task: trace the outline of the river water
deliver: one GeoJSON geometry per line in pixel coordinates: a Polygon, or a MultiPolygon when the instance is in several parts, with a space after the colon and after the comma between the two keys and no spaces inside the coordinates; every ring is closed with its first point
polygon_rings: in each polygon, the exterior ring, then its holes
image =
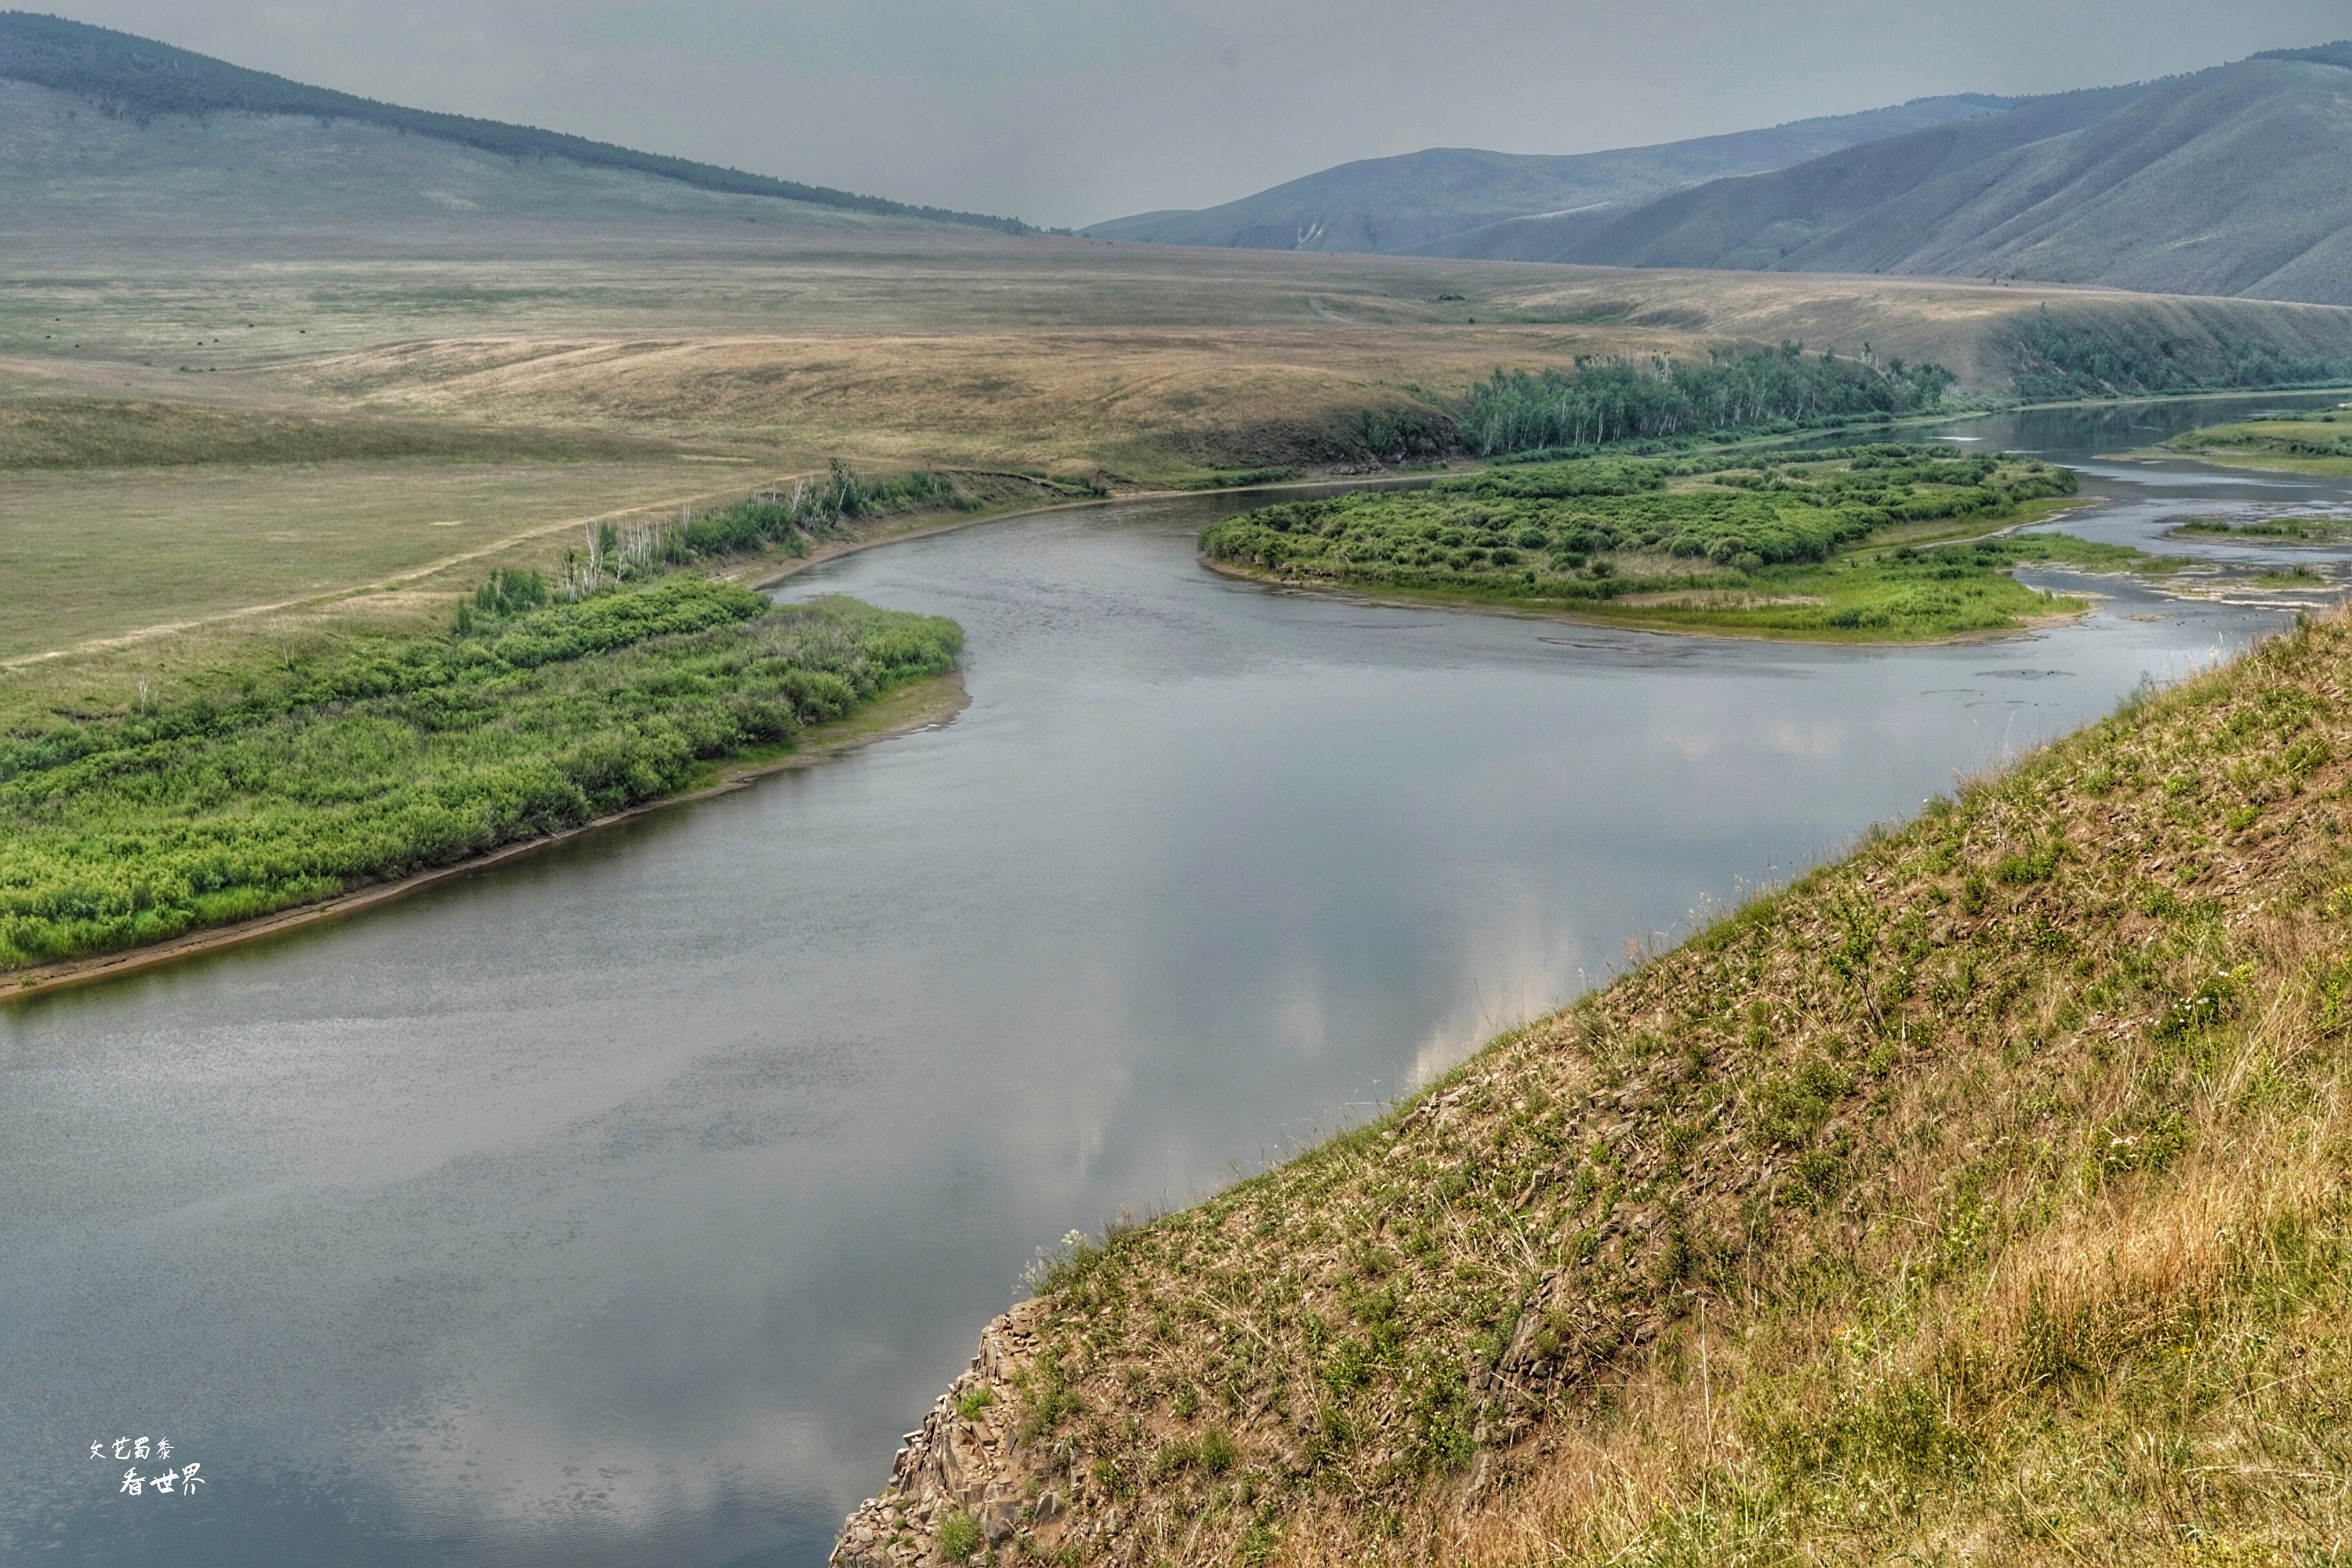
{"type": "MultiPolygon", "coordinates": [[[[2144,679],[2174,679],[2280,625],[2292,607],[2242,592],[2188,602],[2104,579],[2099,610],[2077,625],[1994,643],[1888,652],[1709,641],[1273,594],[1200,569],[1197,529],[1246,501],[1209,497],[1011,520],[843,558],[790,584],[957,616],[968,629],[971,707],[948,725],[436,889],[384,911],[0,1013],[0,1563],[812,1566],[1041,1246],[1120,1212],[1180,1205],[1402,1093],[1504,1026],[1574,995],[1642,941],[1811,862],[2002,757],[2106,711],[2144,679]],[[192,1461],[205,1487],[124,1496],[121,1480],[192,1461]],[[173,1458],[115,1461],[117,1437],[170,1439],[173,1458]]],[[[2068,460],[2114,505],[2073,527],[2097,537],[2150,541],[2179,518],[2346,507],[2352,487],[2096,458],[2269,400],[2019,416],[1936,432],[2068,460]]],[[[2344,563],[2344,551],[2205,545],[2210,562],[2344,563]]]]}

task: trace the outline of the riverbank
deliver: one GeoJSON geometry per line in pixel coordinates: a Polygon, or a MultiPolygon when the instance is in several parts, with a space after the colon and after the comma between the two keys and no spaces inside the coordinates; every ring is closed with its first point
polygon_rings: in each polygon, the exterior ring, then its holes
{"type": "Polygon", "coordinates": [[[961,635],[952,623],[834,600],[779,608],[745,590],[687,576],[551,605],[538,579],[503,574],[484,587],[455,637],[368,646],[318,666],[290,668],[231,704],[156,709],[56,728],[1,751],[0,948],[22,993],[110,971],[109,955],[167,950],[214,931],[267,931],[290,914],[319,906],[341,914],[431,878],[777,768],[795,765],[803,740],[833,750],[900,725],[929,722],[957,693],[936,684],[952,676],[961,635]]]}
{"type": "Polygon", "coordinates": [[[1066,1246],[919,1425],[883,1493],[853,1514],[833,1559],[845,1568],[960,1561],[986,1548],[995,1562],[1569,1564],[1735,1557],[1882,1561],[1962,1539],[2006,1563],[2161,1554],[2186,1533],[2233,1560],[2261,1561],[2351,1529],[2336,1390],[2352,1383],[2352,1202],[2343,1187],[2346,952],[2352,622],[2313,619],[2221,670],[2138,701],[1722,920],[1570,1008],[1501,1036],[1465,1067],[1379,1119],[1192,1209],[1066,1246]]]}
{"type": "Polygon", "coordinates": [[[960,673],[914,681],[888,694],[851,718],[811,727],[792,752],[738,759],[711,767],[707,784],[541,837],[508,845],[456,864],[247,921],[214,929],[144,948],[19,972],[12,977],[0,973],[0,1005],[132,973],[268,939],[382,907],[442,883],[520,859],[646,816],[716,798],[750,787],[762,779],[841,757],[877,742],[943,726],[970,704],[960,673]]]}

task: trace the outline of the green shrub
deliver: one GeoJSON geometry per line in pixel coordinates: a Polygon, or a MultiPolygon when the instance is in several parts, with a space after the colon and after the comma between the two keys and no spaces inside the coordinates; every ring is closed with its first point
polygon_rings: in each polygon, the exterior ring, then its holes
{"type": "Polygon", "coordinates": [[[940,1558],[950,1562],[963,1562],[979,1551],[982,1539],[982,1531],[976,1521],[968,1512],[959,1510],[950,1513],[940,1521],[937,1532],[937,1543],[940,1558]]]}
{"type": "Polygon", "coordinates": [[[778,609],[755,593],[692,577],[507,614],[533,597],[528,574],[500,574],[474,605],[495,604],[460,637],[356,641],[332,657],[298,665],[231,701],[199,701],[67,725],[0,743],[0,968],[79,957],[163,940],[462,860],[505,844],[563,829],[681,789],[705,763],[791,742],[804,725],[840,718],[897,684],[952,668],[961,635],[952,622],[877,610],[843,598],[778,609]]]}

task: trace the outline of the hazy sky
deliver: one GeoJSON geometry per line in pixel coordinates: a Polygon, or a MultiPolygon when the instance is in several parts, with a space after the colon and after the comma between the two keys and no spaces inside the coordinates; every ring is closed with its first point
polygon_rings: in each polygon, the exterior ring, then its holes
{"type": "Polygon", "coordinates": [[[1230,199],[1336,163],[1445,144],[1564,153],[1733,131],[1949,91],[2039,92],[2188,71],[2264,48],[2352,37],[2352,0],[12,0],[373,98],[538,125],[782,176],[1061,225],[1230,199]]]}

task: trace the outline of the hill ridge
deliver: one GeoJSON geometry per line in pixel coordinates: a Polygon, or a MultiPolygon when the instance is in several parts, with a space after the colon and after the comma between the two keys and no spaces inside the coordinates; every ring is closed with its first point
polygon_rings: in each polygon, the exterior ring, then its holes
{"type": "Polygon", "coordinates": [[[2153,292],[2352,302],[2352,151],[2335,129],[2352,110],[2352,43],[2276,52],[2148,84],[2116,100],[2095,91],[2072,96],[2072,115],[2025,107],[1987,121],[1909,132],[1774,172],[1707,183],[1619,213],[1499,225],[1423,248],[1428,255],[1626,266],[1984,277],[2120,287],[2153,292]]]}
{"type": "Polygon", "coordinates": [[[1898,105],[1846,115],[1803,118],[1763,129],[1577,154],[1508,153],[1471,147],[1435,146],[1390,157],[1352,160],[1216,206],[1138,214],[1091,225],[1081,232],[1104,238],[1282,249],[1406,251],[1491,221],[1532,212],[1622,205],[1722,175],[1781,167],[1832,150],[1923,125],[2000,112],[2023,100],[1964,92],[1917,98],[1898,105]]]}
{"type": "Polygon", "coordinates": [[[143,125],[160,116],[233,112],[343,120],[394,129],[506,156],[555,156],[589,167],[634,172],[725,194],[761,195],[887,216],[908,216],[1018,234],[1035,231],[1020,219],[907,203],[636,150],[562,132],[475,117],[412,109],[291,80],[136,35],[38,13],[0,10],[0,79],[16,79],[82,98],[108,114],[143,125]]]}

